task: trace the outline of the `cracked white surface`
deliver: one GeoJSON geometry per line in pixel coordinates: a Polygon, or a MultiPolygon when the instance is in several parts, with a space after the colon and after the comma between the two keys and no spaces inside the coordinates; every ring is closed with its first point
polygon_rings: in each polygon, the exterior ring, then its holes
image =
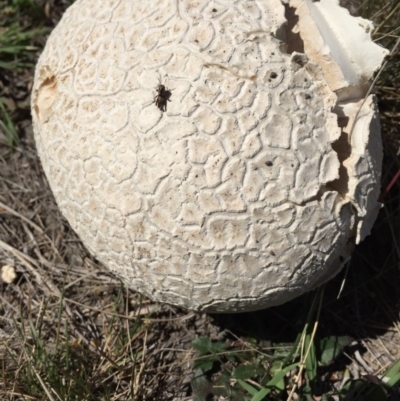
{"type": "MultiPolygon", "coordinates": [[[[354,137],[361,137],[351,158],[341,158],[331,145],[342,136],[333,110],[337,100],[319,67],[299,53],[282,54],[280,32],[285,21],[283,4],[277,0],[234,1],[184,0],[152,0],[145,3],[134,0],[78,0],[68,10],[50,37],[37,66],[32,98],[35,138],[44,169],[61,210],[91,252],[130,286],[157,300],[193,309],[224,312],[257,309],[282,303],[320,284],[335,275],[349,255],[347,243],[356,230],[360,238],[368,233],[370,225],[361,234],[358,222],[368,217],[368,201],[375,206],[379,189],[380,150],[375,154],[368,132],[370,122],[375,116],[370,102],[365,107],[365,121],[354,137]],[[159,78],[172,91],[166,112],[160,111],[153,102],[159,78]],[[350,172],[345,183],[339,173],[344,168],[350,172]]],[[[374,141],[378,141],[379,127],[375,127],[374,141]]]]}

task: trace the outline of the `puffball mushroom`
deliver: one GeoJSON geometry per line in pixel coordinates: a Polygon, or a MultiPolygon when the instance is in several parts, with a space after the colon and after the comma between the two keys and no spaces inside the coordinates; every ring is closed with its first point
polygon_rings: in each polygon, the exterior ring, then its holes
{"type": "Polygon", "coordinates": [[[382,153],[375,96],[366,96],[373,73],[379,68],[387,51],[370,41],[371,22],[353,17],[334,0],[257,0],[184,0],[152,0],[145,2],[134,0],[78,0],[70,7],[52,33],[37,65],[32,97],[32,112],[36,143],[43,167],[62,213],[90,251],[129,286],[158,301],[206,312],[233,312],[254,310],[280,304],[316,287],[335,275],[350,255],[349,243],[361,241],[369,232],[379,209],[378,197],[382,153]],[[164,109],[155,103],[159,83],[170,93],[164,109]]]}

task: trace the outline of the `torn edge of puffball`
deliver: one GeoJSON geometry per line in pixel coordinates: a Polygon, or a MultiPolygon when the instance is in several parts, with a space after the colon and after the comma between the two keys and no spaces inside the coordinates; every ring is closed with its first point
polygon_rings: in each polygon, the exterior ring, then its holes
{"type": "Polygon", "coordinates": [[[382,205],[378,200],[380,189],[380,176],[383,154],[380,137],[379,115],[375,96],[369,94],[374,74],[378,71],[389,51],[373,42],[371,36],[374,26],[371,21],[351,15],[348,10],[339,5],[339,0],[281,0],[284,5],[287,19],[288,53],[303,52],[309,59],[320,66],[328,86],[337,98],[336,105],[332,110],[337,116],[341,134],[340,139],[332,145],[341,162],[341,174],[338,180],[328,185],[341,194],[344,200],[352,204],[355,214],[355,223],[352,234],[358,244],[368,235],[382,205]]]}

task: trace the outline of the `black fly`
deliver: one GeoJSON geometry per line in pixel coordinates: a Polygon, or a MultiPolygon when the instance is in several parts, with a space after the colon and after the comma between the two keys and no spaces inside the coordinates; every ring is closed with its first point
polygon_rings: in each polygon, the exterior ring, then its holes
{"type": "Polygon", "coordinates": [[[159,109],[163,112],[167,110],[167,102],[170,101],[171,93],[171,91],[166,88],[165,85],[162,84],[160,79],[159,78],[159,83],[156,88],[157,93],[153,101],[159,109]]]}

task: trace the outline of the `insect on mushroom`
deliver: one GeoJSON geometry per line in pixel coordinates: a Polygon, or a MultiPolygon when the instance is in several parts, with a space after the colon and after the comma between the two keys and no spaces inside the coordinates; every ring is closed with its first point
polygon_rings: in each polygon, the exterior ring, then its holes
{"type": "Polygon", "coordinates": [[[163,112],[167,110],[167,102],[170,101],[171,93],[171,91],[165,87],[166,86],[161,83],[161,79],[159,79],[159,83],[156,88],[157,93],[153,101],[159,109],[163,112]]]}

